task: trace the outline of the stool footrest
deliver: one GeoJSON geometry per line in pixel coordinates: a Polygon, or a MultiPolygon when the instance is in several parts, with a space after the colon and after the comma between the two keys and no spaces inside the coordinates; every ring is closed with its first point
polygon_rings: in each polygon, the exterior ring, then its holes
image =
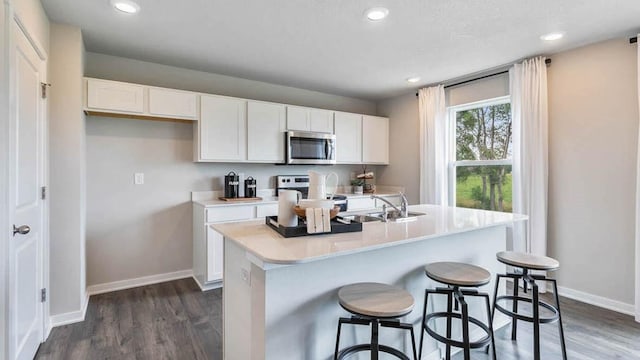
{"type": "MultiPolygon", "coordinates": [[[[499,302],[509,300],[514,301],[531,303],[533,302],[531,298],[509,295],[503,295],[497,297],[494,304],[495,308],[504,314],[511,317],[516,319],[533,323],[535,319],[531,316],[524,315],[507,309],[500,305],[499,302]]],[[[540,306],[549,310],[554,313],[552,316],[544,317],[539,317],[539,323],[553,323],[559,319],[559,314],[557,309],[552,305],[545,302],[539,300],[538,302],[540,306]]]]}
{"type": "MultiPolygon", "coordinates": [[[[345,349],[341,350],[337,358],[339,360],[358,352],[369,351],[373,348],[371,344],[360,344],[345,348],[345,349]]],[[[378,345],[378,351],[390,354],[400,359],[407,360],[411,359],[403,353],[396,349],[385,345],[378,345]]]]}
{"type": "MultiPolygon", "coordinates": [[[[450,318],[462,319],[462,315],[458,313],[438,312],[427,314],[423,322],[423,328],[433,338],[442,343],[461,348],[465,347],[464,343],[441,335],[429,327],[429,323],[432,319],[445,318],[450,318]]],[[[476,318],[469,316],[469,321],[479,327],[485,332],[485,336],[479,340],[473,342],[469,342],[469,347],[472,349],[480,348],[488,345],[491,340],[491,332],[488,326],[476,318]]]]}

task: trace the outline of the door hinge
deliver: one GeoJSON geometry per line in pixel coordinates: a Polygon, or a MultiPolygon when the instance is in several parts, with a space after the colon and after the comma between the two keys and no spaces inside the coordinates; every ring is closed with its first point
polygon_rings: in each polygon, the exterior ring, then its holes
{"type": "Polygon", "coordinates": [[[46,186],[42,186],[44,187],[41,187],[41,198],[42,200],[46,199],[46,186]]]}
{"type": "Polygon", "coordinates": [[[51,85],[50,83],[42,83],[41,81],[41,94],[43,99],[46,99],[47,97],[47,88],[52,86],[51,85]]]}
{"type": "Polygon", "coordinates": [[[47,292],[46,288],[42,288],[44,289],[41,289],[41,302],[46,302],[47,298],[47,292]]]}

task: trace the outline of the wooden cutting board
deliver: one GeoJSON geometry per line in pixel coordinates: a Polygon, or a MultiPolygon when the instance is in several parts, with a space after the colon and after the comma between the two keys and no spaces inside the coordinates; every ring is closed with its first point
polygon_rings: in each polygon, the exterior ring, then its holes
{"type": "Polygon", "coordinates": [[[246,197],[235,198],[231,198],[219,197],[219,201],[220,200],[228,202],[250,202],[261,201],[262,199],[261,197],[245,198],[246,197]]]}

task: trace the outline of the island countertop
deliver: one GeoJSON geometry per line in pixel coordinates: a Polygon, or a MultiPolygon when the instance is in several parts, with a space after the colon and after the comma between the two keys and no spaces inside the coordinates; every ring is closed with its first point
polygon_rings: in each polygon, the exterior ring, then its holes
{"type": "Polygon", "coordinates": [[[523,215],[471,209],[430,205],[414,205],[409,207],[410,211],[426,213],[426,215],[420,216],[414,221],[401,223],[389,222],[372,222],[364,223],[362,232],[331,234],[286,238],[266,225],[264,219],[253,221],[215,224],[211,227],[247,251],[252,262],[261,267],[271,264],[285,265],[309,262],[339,256],[404,244],[427,239],[502,225],[508,225],[518,221],[523,221],[528,218],[523,215]]]}

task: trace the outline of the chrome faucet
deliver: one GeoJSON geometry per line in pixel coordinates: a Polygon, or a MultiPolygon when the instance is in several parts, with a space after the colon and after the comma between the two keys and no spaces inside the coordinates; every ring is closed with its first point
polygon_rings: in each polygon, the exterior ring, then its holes
{"type": "MultiPolygon", "coordinates": [[[[399,194],[401,198],[401,207],[399,208],[395,205],[386,199],[382,197],[375,195],[371,195],[372,200],[373,199],[378,199],[382,201],[393,208],[394,209],[402,215],[400,216],[404,218],[408,217],[408,201],[404,193],[400,192],[399,194]]],[[[386,218],[386,206],[383,206],[384,216],[385,220],[386,218]]]]}

